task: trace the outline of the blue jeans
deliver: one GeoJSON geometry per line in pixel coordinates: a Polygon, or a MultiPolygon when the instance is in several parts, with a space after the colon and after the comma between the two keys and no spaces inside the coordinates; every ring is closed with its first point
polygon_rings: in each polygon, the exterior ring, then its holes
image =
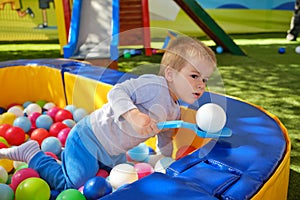
{"type": "Polygon", "coordinates": [[[83,119],[73,127],[69,134],[64,150],[61,155],[61,164],[51,157],[41,152],[35,155],[31,160],[28,167],[35,169],[40,175],[49,185],[51,189],[61,191],[69,188],[73,188],[77,189],[83,185],[86,181],[95,176],[99,169],[103,169],[110,170],[114,165],[126,162],[125,154],[121,154],[116,156],[110,156],[105,150],[99,142],[93,132],[89,120],[89,116],[83,119]]]}

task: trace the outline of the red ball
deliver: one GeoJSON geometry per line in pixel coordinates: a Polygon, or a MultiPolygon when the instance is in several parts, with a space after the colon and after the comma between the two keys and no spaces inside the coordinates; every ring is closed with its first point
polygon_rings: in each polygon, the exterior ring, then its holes
{"type": "Polygon", "coordinates": [[[73,116],[71,112],[67,110],[61,109],[63,110],[59,110],[55,115],[55,119],[54,117],[55,122],[62,122],[64,120],[69,119],[73,119],[73,116]]]}
{"type": "Polygon", "coordinates": [[[196,150],[196,148],[192,146],[188,145],[180,147],[176,153],[176,160],[177,160],[183,157],[196,150]]]}
{"type": "Polygon", "coordinates": [[[3,124],[1,125],[0,126],[0,137],[4,137],[7,130],[13,126],[9,124],[3,124]]]}
{"type": "Polygon", "coordinates": [[[38,172],[31,168],[25,168],[21,169],[15,172],[12,177],[11,181],[11,185],[10,185],[14,191],[15,191],[19,184],[24,180],[28,178],[35,177],[39,178],[40,177],[38,173],[38,172]]]}
{"type": "Polygon", "coordinates": [[[2,142],[0,142],[0,149],[4,148],[8,148],[8,146],[2,142]]]}
{"type": "Polygon", "coordinates": [[[49,132],[51,136],[57,137],[59,132],[63,129],[66,128],[67,128],[69,127],[65,124],[61,122],[57,122],[53,123],[50,127],[49,132]]]}
{"type": "Polygon", "coordinates": [[[96,175],[96,176],[100,176],[104,178],[107,178],[109,176],[109,172],[107,172],[107,171],[103,169],[99,169],[96,175]]]}
{"type": "Polygon", "coordinates": [[[48,115],[54,120],[55,120],[55,116],[60,109],[61,111],[61,108],[57,107],[53,107],[51,108],[47,111],[47,115],[48,115]]]}
{"type": "Polygon", "coordinates": [[[67,127],[69,128],[65,128],[60,131],[57,136],[57,137],[60,141],[63,147],[65,146],[65,143],[69,133],[71,129],[72,128],[67,127]]]}
{"type": "Polygon", "coordinates": [[[23,143],[24,143],[25,139],[25,133],[23,129],[19,127],[14,126],[10,128],[5,132],[5,136],[4,137],[10,145],[14,145],[17,146],[23,143]]]}
{"type": "Polygon", "coordinates": [[[55,153],[49,152],[45,152],[45,154],[57,160],[58,160],[58,159],[57,155],[53,154],[55,153]]]}
{"type": "Polygon", "coordinates": [[[30,136],[31,140],[34,140],[38,142],[39,144],[40,145],[41,145],[43,140],[48,137],[50,136],[50,134],[46,129],[42,128],[38,128],[32,131],[30,136]]]}

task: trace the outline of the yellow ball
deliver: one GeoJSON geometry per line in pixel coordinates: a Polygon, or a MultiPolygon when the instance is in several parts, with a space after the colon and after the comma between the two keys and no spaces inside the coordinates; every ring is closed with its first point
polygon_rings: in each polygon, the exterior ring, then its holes
{"type": "Polygon", "coordinates": [[[12,171],[13,168],[14,170],[13,161],[14,160],[6,159],[0,159],[0,166],[4,167],[8,173],[9,172],[12,171]]]}
{"type": "Polygon", "coordinates": [[[13,123],[17,116],[13,113],[5,112],[7,113],[5,113],[1,115],[0,116],[0,125],[4,124],[8,124],[13,125],[13,123]]]}

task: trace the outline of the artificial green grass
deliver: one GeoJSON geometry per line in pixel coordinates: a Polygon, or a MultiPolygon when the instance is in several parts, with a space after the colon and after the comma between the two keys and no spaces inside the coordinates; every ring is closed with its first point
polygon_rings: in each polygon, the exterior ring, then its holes
{"type": "MultiPolygon", "coordinates": [[[[227,53],[217,54],[218,64],[218,70],[208,85],[208,90],[224,93],[228,95],[237,97],[254,104],[260,106],[278,117],[288,130],[292,145],[291,155],[290,176],[288,199],[293,200],[299,199],[300,195],[299,185],[300,179],[300,137],[299,133],[300,125],[300,86],[299,82],[300,78],[300,54],[295,53],[295,47],[299,46],[300,42],[289,42],[285,40],[285,33],[276,33],[272,34],[232,35],[236,43],[246,52],[247,56],[237,56],[227,53]],[[286,53],[282,54],[277,53],[280,47],[286,48],[286,53]]],[[[0,44],[0,61],[19,59],[52,58],[61,57],[58,44],[56,51],[51,44],[48,49],[44,46],[42,50],[38,50],[34,47],[24,50],[21,44],[17,45],[12,48],[0,44]]],[[[149,57],[145,56],[135,56],[128,59],[122,58],[119,59],[119,70],[137,74],[152,73],[157,73],[161,55],[154,55],[149,57]]],[[[213,43],[205,37],[199,38],[207,44],[212,45],[213,43]]],[[[33,47],[38,44],[32,44],[33,47]]]]}

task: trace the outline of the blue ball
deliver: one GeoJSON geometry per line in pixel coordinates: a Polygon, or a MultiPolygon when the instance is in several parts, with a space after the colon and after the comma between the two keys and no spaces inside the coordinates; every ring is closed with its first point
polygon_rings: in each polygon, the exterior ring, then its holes
{"type": "Polygon", "coordinates": [[[36,127],[39,128],[43,128],[47,130],[49,130],[52,124],[53,124],[53,120],[49,115],[43,114],[41,115],[37,118],[35,124],[36,122],[36,127]]]}
{"type": "Polygon", "coordinates": [[[278,50],[278,53],[283,54],[285,53],[285,48],[284,47],[280,47],[278,50]]]}
{"type": "Polygon", "coordinates": [[[45,152],[51,152],[55,154],[55,155],[59,155],[61,152],[62,145],[59,139],[56,137],[50,136],[52,137],[48,137],[44,139],[41,145],[41,150],[45,152]]]}
{"type": "Polygon", "coordinates": [[[18,117],[14,120],[13,125],[14,126],[16,126],[22,128],[24,132],[28,132],[31,128],[31,122],[28,118],[24,116],[19,116],[21,117],[18,117]]]}
{"type": "Polygon", "coordinates": [[[88,115],[86,114],[88,114],[86,110],[82,108],[80,108],[76,109],[73,113],[73,118],[76,123],[78,122],[86,116],[88,115]]]}
{"type": "Polygon", "coordinates": [[[97,176],[90,179],[84,184],[83,193],[87,200],[95,200],[100,198],[112,192],[112,187],[108,181],[104,178],[99,176],[97,176]]]}
{"type": "Polygon", "coordinates": [[[64,109],[70,111],[73,115],[73,112],[77,109],[76,106],[72,105],[67,105],[67,107],[66,105],[64,109]]]}
{"type": "Polygon", "coordinates": [[[133,148],[127,151],[128,156],[133,160],[141,162],[141,161],[145,161],[149,156],[149,150],[148,146],[144,143],[140,143],[140,144],[133,148]]]}
{"type": "Polygon", "coordinates": [[[70,119],[65,119],[67,120],[63,120],[62,123],[66,125],[70,128],[74,127],[76,123],[74,120],[70,119]]]}
{"type": "Polygon", "coordinates": [[[0,107],[0,114],[2,114],[6,112],[8,110],[4,109],[6,108],[0,107]]]}
{"type": "Polygon", "coordinates": [[[219,54],[223,53],[223,48],[221,46],[217,46],[216,48],[216,52],[219,54]]]}
{"type": "Polygon", "coordinates": [[[10,186],[6,184],[2,183],[0,183],[0,191],[1,197],[0,199],[3,200],[14,200],[14,192],[10,186]]]}

